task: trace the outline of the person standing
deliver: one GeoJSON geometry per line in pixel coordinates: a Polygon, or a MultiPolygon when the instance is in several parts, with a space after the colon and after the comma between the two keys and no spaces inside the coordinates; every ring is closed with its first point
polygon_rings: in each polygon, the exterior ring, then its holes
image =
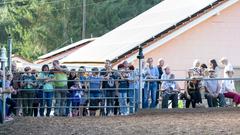
{"type": "Polygon", "coordinates": [[[112,68],[111,62],[108,60],[106,60],[105,64],[105,68],[101,70],[101,75],[104,79],[102,83],[102,86],[105,92],[105,95],[107,99],[105,100],[106,102],[105,104],[107,105],[106,112],[107,110],[106,115],[111,115],[109,116],[113,115],[114,111],[114,108],[110,106],[114,106],[114,102],[116,87],[116,81],[115,83],[116,76],[116,72],[115,74],[112,68]]]}
{"type": "MultiPolygon", "coordinates": [[[[13,62],[12,65],[12,72],[13,78],[11,84],[12,85],[14,90],[16,90],[16,94],[14,94],[12,95],[12,99],[16,102],[16,106],[21,107],[22,105],[22,100],[18,98],[22,98],[21,90],[20,92],[19,89],[21,89],[20,82],[21,77],[21,73],[17,70],[17,66],[16,63],[13,62]]],[[[20,108],[17,108],[16,111],[16,115],[22,116],[21,115],[23,114],[20,114],[20,108]]]]}
{"type": "MultiPolygon", "coordinates": [[[[157,79],[161,79],[162,76],[164,72],[163,71],[163,67],[165,62],[164,62],[163,58],[160,58],[158,61],[158,66],[157,66],[159,73],[159,78],[157,79]]],[[[162,84],[159,80],[157,83],[158,83],[157,86],[156,98],[158,101],[160,94],[159,89],[160,91],[161,85],[162,84]]],[[[158,103],[159,102],[156,102],[156,106],[158,103]]]]}
{"type": "Polygon", "coordinates": [[[219,73],[220,69],[219,68],[216,60],[215,59],[211,59],[209,62],[209,67],[215,70],[215,73],[216,77],[219,77],[219,73]]]}
{"type": "Polygon", "coordinates": [[[23,103],[23,116],[32,116],[33,114],[33,110],[32,105],[33,107],[33,101],[34,101],[33,99],[35,94],[34,89],[35,86],[37,86],[36,81],[35,83],[36,79],[35,76],[31,74],[31,68],[29,67],[27,67],[23,70],[26,72],[22,75],[21,80],[21,86],[24,90],[22,91],[23,103]]]}
{"type": "Polygon", "coordinates": [[[38,76],[39,84],[39,89],[42,89],[41,93],[42,91],[41,98],[43,99],[40,99],[40,116],[44,116],[45,106],[46,104],[47,108],[46,115],[48,118],[50,115],[50,114],[52,107],[53,92],[54,91],[53,82],[51,81],[54,81],[54,77],[53,73],[48,72],[50,71],[50,70],[48,65],[43,65],[42,68],[42,72],[40,72],[38,76]]]}
{"type": "MultiPolygon", "coordinates": [[[[153,108],[157,107],[156,106],[156,97],[157,85],[157,81],[149,81],[151,82],[146,82],[144,88],[144,92],[143,97],[144,95],[143,102],[143,108],[148,108],[148,98],[150,92],[151,94],[151,103],[150,107],[153,108]]],[[[147,60],[148,66],[144,72],[146,80],[147,79],[158,79],[159,77],[159,72],[157,67],[153,65],[153,58],[148,58],[147,60]]]]}
{"type": "Polygon", "coordinates": [[[101,97],[102,85],[103,78],[99,76],[99,69],[97,67],[93,67],[95,68],[92,68],[92,75],[88,77],[89,85],[88,83],[89,88],[88,91],[90,99],[89,104],[90,116],[96,116],[96,111],[100,109],[99,104],[101,103],[102,99],[101,97]]]}
{"type": "Polygon", "coordinates": [[[234,71],[233,68],[233,66],[232,65],[226,57],[223,57],[220,61],[223,66],[224,64],[224,78],[227,78],[228,76],[227,71],[234,71]]]}
{"type": "Polygon", "coordinates": [[[55,90],[55,101],[56,99],[55,105],[54,116],[66,116],[65,111],[66,102],[67,92],[67,80],[68,82],[67,73],[67,67],[65,66],[60,66],[60,64],[58,60],[54,60],[53,63],[53,69],[51,71],[54,75],[54,80],[55,80],[54,84],[55,90]]]}
{"type": "Polygon", "coordinates": [[[75,69],[71,69],[70,73],[69,73],[67,85],[68,87],[67,96],[67,100],[65,101],[67,101],[66,105],[67,103],[66,111],[66,115],[69,116],[71,115],[69,110],[72,109],[70,107],[73,102],[72,101],[74,100],[71,99],[73,94],[72,92],[74,91],[70,90],[71,87],[75,84],[74,81],[77,77],[77,74],[75,69]]]}
{"type": "Polygon", "coordinates": [[[120,109],[120,114],[123,115],[128,115],[127,106],[127,91],[129,88],[129,74],[125,69],[123,64],[122,64],[118,65],[118,67],[119,73],[117,79],[118,79],[116,87],[117,87],[118,93],[119,94],[118,97],[120,109]]]}

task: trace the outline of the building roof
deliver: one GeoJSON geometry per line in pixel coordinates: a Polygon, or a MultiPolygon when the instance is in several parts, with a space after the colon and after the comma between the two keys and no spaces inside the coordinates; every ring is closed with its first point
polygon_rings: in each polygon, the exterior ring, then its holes
{"type": "Polygon", "coordinates": [[[218,0],[180,0],[182,1],[176,0],[165,0],[157,5],[136,17],[102,36],[96,40],[78,50],[65,58],[62,59],[61,62],[66,63],[92,63],[103,62],[107,59],[114,60],[121,56],[125,53],[137,47],[146,41],[154,37],[160,33],[176,25],[180,22],[188,18],[192,15],[205,8],[217,1],[218,0]]]}
{"type": "Polygon", "coordinates": [[[60,53],[62,52],[78,46],[84,44],[84,43],[93,41],[97,38],[91,38],[89,39],[84,39],[71,44],[56,50],[50,52],[39,57],[38,59],[44,59],[60,53]]]}
{"type": "Polygon", "coordinates": [[[34,63],[37,64],[48,64],[52,62],[54,60],[60,60],[65,57],[79,49],[89,43],[95,40],[97,38],[89,38],[91,39],[87,39],[81,40],[79,41],[66,46],[62,48],[58,49],[46,54],[39,57],[34,63]]]}

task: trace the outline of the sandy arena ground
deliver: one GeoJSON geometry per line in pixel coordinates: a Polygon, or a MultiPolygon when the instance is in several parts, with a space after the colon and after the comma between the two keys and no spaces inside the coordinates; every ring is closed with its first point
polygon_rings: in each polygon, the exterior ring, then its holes
{"type": "Polygon", "coordinates": [[[200,134],[206,135],[211,134],[222,135],[229,134],[240,135],[240,108],[220,108],[210,109],[200,108],[198,109],[158,110],[147,110],[141,111],[137,114],[132,116],[119,117],[93,117],[71,118],[58,117],[48,118],[41,118],[23,117],[17,118],[13,121],[0,125],[0,135],[78,135],[116,135],[153,135],[158,134],[167,135],[165,134],[178,135],[186,134],[193,135],[200,134]]]}

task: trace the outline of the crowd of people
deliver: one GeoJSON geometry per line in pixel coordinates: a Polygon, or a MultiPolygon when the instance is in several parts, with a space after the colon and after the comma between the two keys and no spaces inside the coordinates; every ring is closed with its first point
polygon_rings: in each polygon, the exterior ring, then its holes
{"type": "MultiPolygon", "coordinates": [[[[171,70],[170,66],[166,65],[164,59],[159,59],[158,65],[154,65],[153,58],[149,58],[142,64],[143,70],[141,77],[148,80],[143,82],[141,91],[139,80],[140,75],[139,70],[135,68],[132,64],[125,61],[117,66],[114,70],[110,60],[106,60],[104,68],[93,67],[89,72],[83,65],[78,69],[73,69],[69,70],[66,66],[60,64],[57,60],[53,61],[51,70],[48,65],[43,65],[40,73],[28,67],[24,67],[24,72],[18,72],[15,64],[12,65],[12,73],[6,73],[5,91],[0,90],[0,94],[5,94],[5,98],[0,100],[0,112],[3,112],[2,103],[5,99],[7,106],[6,112],[7,118],[11,119],[11,115],[34,116],[50,116],[52,111],[54,116],[67,116],[71,117],[78,116],[94,116],[99,115],[103,116],[124,115],[128,115],[133,113],[138,110],[141,102],[143,108],[154,108],[161,103],[162,108],[169,108],[169,100],[171,100],[172,108],[179,108],[179,100],[186,100],[185,107],[189,108],[191,104],[193,108],[203,105],[202,100],[204,96],[207,99],[208,107],[223,107],[227,106],[225,98],[230,98],[237,106],[240,102],[240,94],[235,90],[234,80],[228,79],[222,81],[214,79],[220,76],[220,69],[215,59],[210,60],[208,64],[200,63],[200,60],[195,60],[192,67],[187,71],[187,76],[185,84],[182,88],[175,80],[175,75],[171,70]],[[142,92],[142,96],[140,99],[140,92],[142,92]]],[[[234,73],[233,67],[226,57],[219,60],[224,67],[224,78],[232,78],[234,73]]],[[[2,72],[0,72],[1,81],[0,83],[2,88],[2,72]]]]}

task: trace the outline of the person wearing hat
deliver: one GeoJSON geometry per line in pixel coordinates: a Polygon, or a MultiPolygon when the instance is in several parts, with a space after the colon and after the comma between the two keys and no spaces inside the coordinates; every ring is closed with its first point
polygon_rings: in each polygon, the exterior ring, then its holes
{"type": "MultiPolygon", "coordinates": [[[[240,93],[237,93],[236,90],[234,82],[234,80],[222,80],[221,87],[221,93],[223,93],[226,98],[234,99],[233,100],[234,103],[235,101],[236,107],[239,103],[240,105],[240,93]]],[[[233,76],[233,72],[234,74],[233,70],[229,69],[228,69],[225,71],[227,76],[225,77],[230,78],[234,77],[233,76]]]]}
{"type": "Polygon", "coordinates": [[[22,106],[23,104],[23,116],[32,116],[33,114],[33,110],[32,105],[33,107],[33,101],[34,101],[33,99],[35,95],[35,91],[33,90],[36,85],[37,87],[36,80],[35,76],[31,74],[31,68],[29,67],[25,67],[24,70],[26,72],[22,75],[21,80],[21,86],[23,90],[21,93],[22,93],[22,98],[24,98],[23,101],[22,106]]]}
{"type": "MultiPolygon", "coordinates": [[[[218,81],[219,80],[206,80],[205,83],[205,87],[204,85],[205,91],[205,96],[207,100],[208,104],[208,107],[217,107],[218,105],[217,101],[218,103],[219,101],[219,106],[222,107],[224,107],[226,104],[224,96],[221,92],[220,94],[220,85],[218,81]]],[[[207,70],[209,71],[209,77],[210,79],[214,79],[215,77],[215,70],[211,68],[207,70]]]]}

